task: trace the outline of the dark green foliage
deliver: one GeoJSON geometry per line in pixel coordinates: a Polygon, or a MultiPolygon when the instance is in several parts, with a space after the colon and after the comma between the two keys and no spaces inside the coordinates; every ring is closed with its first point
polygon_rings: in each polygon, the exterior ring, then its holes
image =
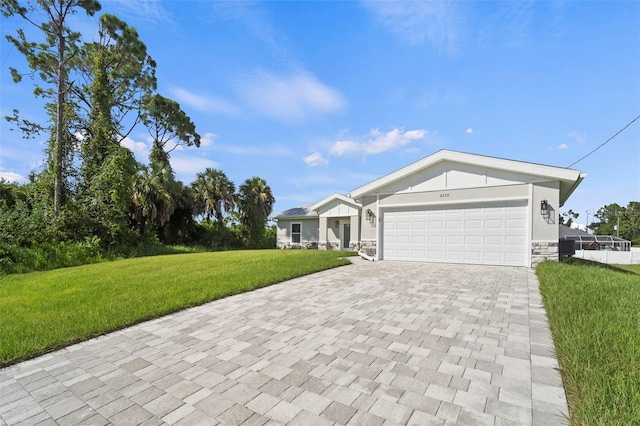
{"type": "Polygon", "coordinates": [[[640,202],[636,201],[630,201],[626,208],[615,203],[601,207],[595,215],[596,220],[587,226],[597,235],[613,235],[634,242],[640,242],[640,202]]]}
{"type": "MultiPolygon", "coordinates": [[[[29,184],[19,185],[0,181],[0,265],[3,273],[22,272],[68,266],[134,254],[132,247],[160,246],[159,243],[201,245],[214,249],[275,247],[274,231],[267,232],[266,220],[274,201],[267,183],[258,177],[246,181],[238,196],[234,185],[221,170],[206,169],[191,186],[175,180],[169,154],[179,144],[198,147],[201,141],[195,125],[177,102],[156,93],[155,63],[135,30],[116,16],[106,14],[99,17],[98,40],[85,43],[78,32],[68,27],[69,16],[79,11],[80,15],[93,16],[101,7],[95,0],[44,0],[34,1],[0,0],[0,11],[8,18],[20,19],[34,26],[39,40],[28,40],[23,29],[6,37],[26,58],[31,76],[37,75],[40,80],[35,87],[34,96],[45,99],[46,125],[21,119],[17,110],[6,118],[28,138],[45,131],[50,134],[42,170],[31,173],[29,184]],[[121,142],[140,123],[146,127],[153,139],[148,166],[141,165],[121,142]]],[[[15,81],[20,82],[24,74],[11,69],[15,81]]]]}
{"type": "Polygon", "coordinates": [[[272,194],[271,188],[267,184],[265,180],[255,176],[246,180],[239,188],[238,202],[240,215],[240,223],[244,229],[244,236],[248,247],[259,248],[263,242],[268,217],[271,213],[275,199],[272,194]]]}
{"type": "Polygon", "coordinates": [[[164,149],[168,142],[174,142],[173,147],[170,147],[169,151],[173,150],[179,143],[183,143],[188,146],[200,147],[200,136],[196,131],[195,125],[182,109],[178,103],[159,94],[144,96],[143,103],[142,121],[148,129],[156,147],[164,149]]]}

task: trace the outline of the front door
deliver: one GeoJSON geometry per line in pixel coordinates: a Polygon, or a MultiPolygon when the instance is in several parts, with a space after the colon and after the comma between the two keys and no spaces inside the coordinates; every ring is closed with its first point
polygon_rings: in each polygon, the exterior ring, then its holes
{"type": "Polygon", "coordinates": [[[351,247],[349,247],[350,243],[350,224],[346,222],[343,226],[342,244],[342,248],[347,250],[351,247]]]}

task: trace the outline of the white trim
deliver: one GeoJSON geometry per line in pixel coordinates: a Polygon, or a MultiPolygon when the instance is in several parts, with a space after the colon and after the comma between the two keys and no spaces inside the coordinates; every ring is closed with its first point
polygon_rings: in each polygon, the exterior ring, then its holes
{"type": "Polygon", "coordinates": [[[335,193],[331,195],[316,203],[309,207],[309,210],[316,211],[325,205],[331,202],[331,201],[338,200],[344,203],[352,206],[356,208],[361,209],[362,205],[353,199],[339,193],[335,193]]]}
{"type": "Polygon", "coordinates": [[[290,240],[290,244],[294,245],[294,244],[298,245],[302,243],[302,222],[291,222],[290,225],[290,236],[289,234],[290,240]],[[294,235],[293,229],[293,225],[298,225],[300,226],[300,230],[297,234],[299,235],[300,239],[300,241],[296,242],[293,241],[293,233],[294,235]]]}
{"type": "MultiPolygon", "coordinates": [[[[489,169],[495,169],[542,177],[552,180],[558,180],[571,185],[565,199],[584,177],[578,170],[512,160],[446,150],[441,150],[435,153],[351,191],[350,198],[361,199],[362,196],[373,193],[379,189],[443,161],[447,161],[483,167],[489,169]]],[[[560,199],[564,199],[562,193],[560,199]]]]}
{"type": "MultiPolygon", "coordinates": [[[[461,191],[478,189],[483,190],[491,190],[496,188],[513,187],[528,185],[530,183],[522,182],[507,182],[489,186],[480,186],[476,185],[462,186],[453,188],[449,188],[446,186],[440,189],[434,189],[415,191],[402,191],[398,192],[392,191],[384,191],[376,192],[376,195],[384,196],[399,195],[404,195],[424,193],[437,193],[445,191],[461,191]]],[[[553,180],[544,179],[535,182],[535,183],[554,182],[553,180]]]]}
{"type": "Polygon", "coordinates": [[[467,199],[458,201],[454,200],[440,201],[414,202],[408,203],[403,203],[385,204],[379,207],[383,209],[405,207],[422,206],[461,205],[483,203],[490,203],[504,201],[513,201],[528,200],[527,196],[523,195],[519,195],[517,196],[501,197],[479,198],[467,199]]]}

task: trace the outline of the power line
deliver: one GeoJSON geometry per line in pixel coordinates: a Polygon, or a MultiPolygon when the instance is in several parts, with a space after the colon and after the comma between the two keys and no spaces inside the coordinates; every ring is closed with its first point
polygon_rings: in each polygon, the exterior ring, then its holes
{"type": "Polygon", "coordinates": [[[590,152],[578,160],[566,167],[569,168],[573,166],[588,157],[599,149],[617,136],[625,130],[632,124],[639,119],[640,119],[640,115],[636,117],[621,129],[608,139],[590,152]]]}

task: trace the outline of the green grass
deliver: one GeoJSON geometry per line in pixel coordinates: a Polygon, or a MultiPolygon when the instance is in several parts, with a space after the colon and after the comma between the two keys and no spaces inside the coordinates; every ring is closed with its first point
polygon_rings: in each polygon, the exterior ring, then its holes
{"type": "Polygon", "coordinates": [[[572,425],[623,425],[640,424],[640,274],[640,266],[619,265],[611,266],[571,258],[568,262],[544,262],[536,268],[545,307],[548,315],[570,409],[572,425]]]}
{"type": "Polygon", "coordinates": [[[4,276],[0,282],[0,366],[7,366],[73,343],[81,341],[149,319],[227,296],[255,289],[296,277],[349,263],[344,252],[308,250],[262,250],[170,255],[121,260],[50,271],[4,276]]]}
{"type": "Polygon", "coordinates": [[[622,269],[626,271],[631,272],[638,274],[640,274],[640,264],[635,264],[631,265],[615,265],[614,267],[618,269],[622,269]]]}

